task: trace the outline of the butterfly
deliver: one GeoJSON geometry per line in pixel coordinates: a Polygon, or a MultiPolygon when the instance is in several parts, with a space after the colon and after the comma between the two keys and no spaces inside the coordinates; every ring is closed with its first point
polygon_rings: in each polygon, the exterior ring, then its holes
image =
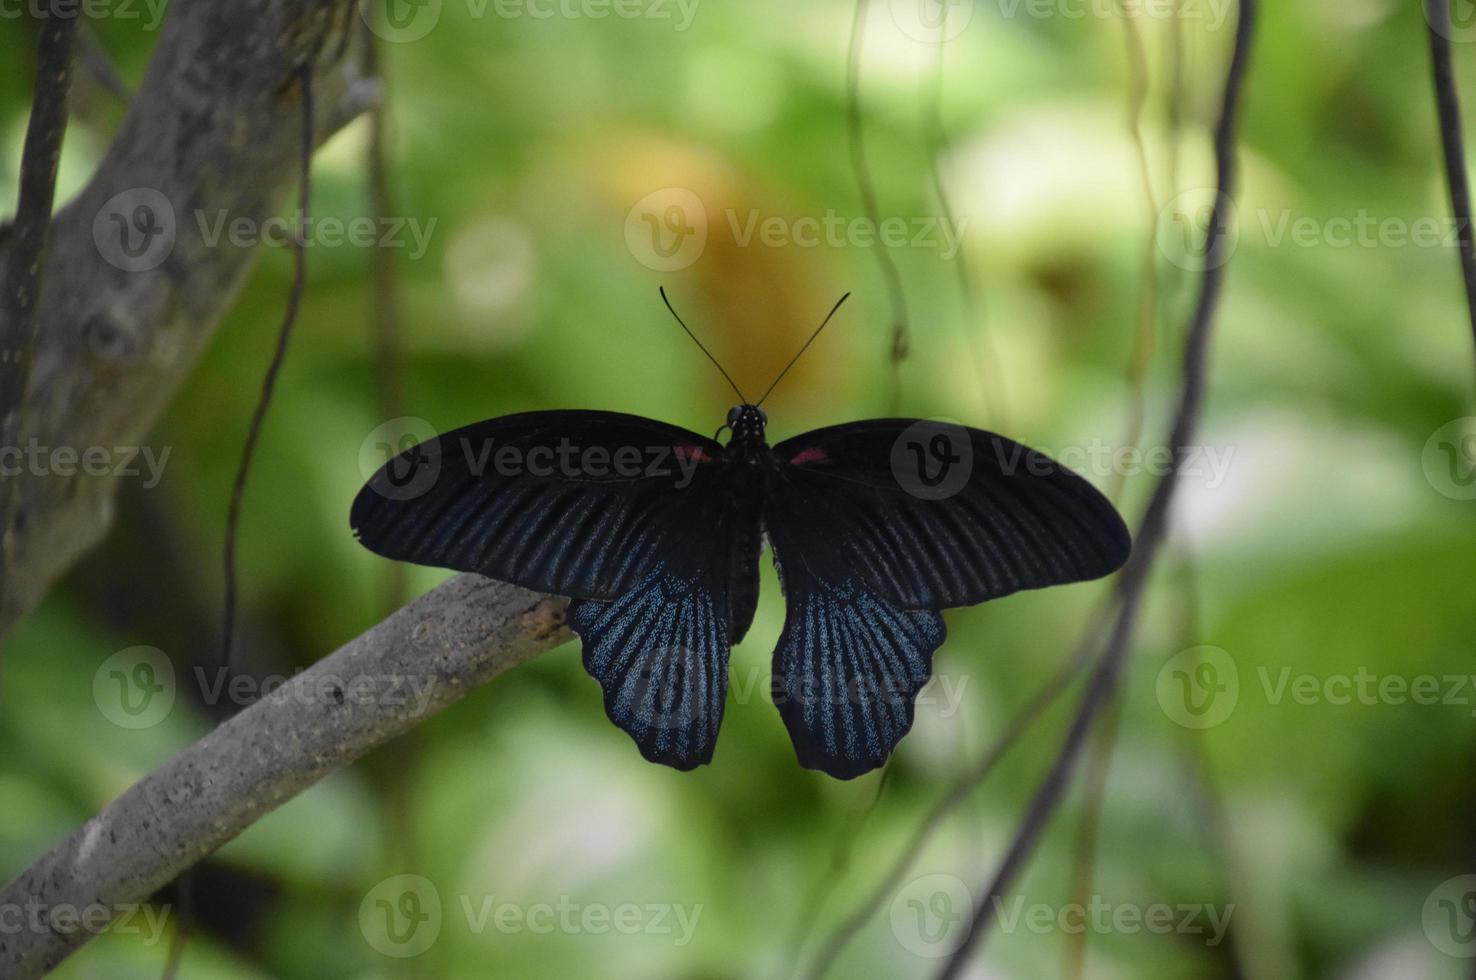
{"type": "Polygon", "coordinates": [[[1023,590],[1094,579],[1121,568],[1132,544],[1117,510],[1089,483],[1048,457],[1002,436],[948,422],[889,417],[824,427],[768,445],[763,400],[749,401],[728,377],[740,401],[713,439],[654,419],[606,411],[538,411],[482,421],[427,440],[391,459],[370,478],[353,503],[349,521],[361,544],[384,557],[478,574],[571,599],[568,621],[582,643],[584,668],[601,686],[607,715],[651,761],[686,771],[712,760],[727,697],[729,649],[746,635],[756,613],[762,545],[771,547],[787,611],[772,663],[771,693],[802,765],[847,780],[881,766],[913,724],[916,695],[931,677],[933,655],[946,639],[942,609],[978,604],[1023,590]]]}

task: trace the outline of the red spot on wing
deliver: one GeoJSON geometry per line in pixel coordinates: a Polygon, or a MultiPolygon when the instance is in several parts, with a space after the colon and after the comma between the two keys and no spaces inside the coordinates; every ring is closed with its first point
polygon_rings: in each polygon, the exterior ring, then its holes
{"type": "Polygon", "coordinates": [[[788,461],[793,465],[803,465],[813,463],[819,463],[828,461],[828,457],[824,449],[820,447],[808,447],[795,455],[788,461]]]}
{"type": "Polygon", "coordinates": [[[701,447],[693,445],[677,445],[674,448],[676,454],[683,459],[690,459],[699,462],[711,462],[712,458],[701,447]]]}

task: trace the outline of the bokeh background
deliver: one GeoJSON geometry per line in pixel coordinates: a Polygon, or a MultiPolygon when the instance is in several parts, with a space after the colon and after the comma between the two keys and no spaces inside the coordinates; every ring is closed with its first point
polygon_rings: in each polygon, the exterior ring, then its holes
{"type": "MultiPolygon", "coordinates": [[[[964,420],[1062,455],[1136,517],[1155,477],[1146,462],[1101,455],[1129,444],[1140,397],[1145,448],[1162,442],[1213,175],[1207,148],[1235,19],[1223,0],[1146,3],[1134,20],[1150,79],[1140,128],[1153,190],[1146,194],[1131,125],[1134,49],[1111,0],[986,0],[951,6],[940,85],[935,3],[871,2],[857,93],[881,215],[908,229],[895,248],[913,328],[910,355],[893,376],[888,298],[848,150],[846,69],[854,6],[837,0],[667,3],[491,5],[445,0],[384,21],[392,262],[401,293],[399,399],[387,398],[375,343],[375,248],[315,243],[305,304],[248,492],[242,531],[242,655],[258,678],[301,670],[444,577],[431,569],[395,570],[354,543],[345,517],[392,412],[437,431],[512,411],[586,406],[646,414],[708,433],[720,424],[732,394],[659,304],[660,284],[745,388],[764,387],[843,290],[856,295],[769,402],[771,437],[891,411],[964,420]],[[1140,394],[1129,379],[1138,337],[1151,354],[1140,394]]],[[[1384,0],[1267,3],[1246,99],[1238,231],[1215,349],[1200,471],[1186,477],[1172,546],[1160,562],[1123,690],[1115,741],[1101,740],[975,966],[975,977],[1066,977],[1085,938],[1085,977],[1436,978],[1469,975],[1476,948],[1476,726],[1472,352],[1447,215],[1420,5],[1384,0]],[[1092,779],[1105,779],[1090,880],[1080,857],[1092,779]],[[1070,902],[1091,898],[1084,936],[1070,902]]],[[[189,978],[770,977],[806,970],[835,927],[884,876],[918,824],[1100,622],[1101,582],[951,612],[938,675],[879,792],[877,773],[845,784],[799,768],[764,686],[783,607],[768,566],[756,624],[732,656],[734,691],[714,764],[687,775],[649,765],[606,717],[572,643],[507,675],[388,748],[290,802],[219,852],[194,878],[194,926],[180,974],[189,978]],[[441,904],[434,933],[385,931],[377,902],[429,884],[441,904]]],[[[8,643],[0,680],[0,873],[9,877],[233,707],[205,700],[192,670],[215,664],[221,605],[220,557],[229,487],[288,289],[291,253],[269,246],[209,350],[148,441],[168,456],[161,480],[124,479],[115,528],[8,643]],[[158,648],[175,667],[174,704],[145,727],[126,727],[105,664],[138,645],[158,648]]],[[[1079,689],[1073,687],[954,812],[842,954],[831,977],[924,977],[936,971],[1059,742],[1079,689]]],[[[105,934],[56,971],[62,978],[157,978],[180,914],[172,891],[157,898],[165,930],[105,934]]],[[[366,119],[335,135],[314,160],[314,218],[369,215],[366,119]]],[[[30,83],[31,23],[0,18],[0,196],[12,201],[30,83]]],[[[63,200],[97,163],[123,110],[100,87],[83,83],[62,169],[63,200]]],[[[156,35],[145,7],[92,25],[125,81],[138,81],[156,35]]],[[[1457,32],[1461,77],[1476,79],[1476,34],[1457,32]]]]}

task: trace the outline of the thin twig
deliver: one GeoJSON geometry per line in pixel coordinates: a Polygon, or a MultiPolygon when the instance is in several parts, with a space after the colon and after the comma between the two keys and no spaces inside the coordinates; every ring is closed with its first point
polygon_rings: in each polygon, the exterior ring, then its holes
{"type": "MultiPolygon", "coordinates": [[[[400,332],[400,292],[395,250],[375,247],[372,251],[373,300],[372,319],[376,390],[381,415],[385,420],[399,419],[403,414],[400,332]]],[[[388,120],[383,61],[379,52],[379,39],[365,18],[361,34],[363,71],[380,85],[381,99],[369,115],[369,134],[366,151],[370,212],[379,228],[394,214],[393,199],[389,183],[387,137],[388,120]]],[[[386,568],[385,609],[397,608],[405,601],[406,579],[404,565],[392,561],[386,568]]]]}
{"type": "MultiPolygon", "coordinates": [[[[223,624],[222,663],[228,671],[232,665],[237,602],[236,551],[241,509],[247,482],[256,449],[298,314],[306,279],[305,228],[300,227],[294,238],[294,270],[285,312],[278,334],[275,349],[264,378],[260,394],[252,416],[232,490],[228,512],[224,552],[225,598],[223,624]]],[[[296,76],[301,102],[301,148],[298,203],[299,220],[305,223],[309,212],[311,159],[314,148],[314,103],[312,95],[312,68],[308,63],[297,68],[296,76]]]]}
{"type": "Polygon", "coordinates": [[[1010,428],[1005,410],[1008,400],[993,334],[988,330],[964,242],[964,229],[957,221],[942,169],[942,160],[951,153],[951,143],[943,117],[948,22],[946,16],[939,19],[934,73],[923,115],[928,124],[930,167],[932,183],[946,231],[956,236],[953,264],[956,272],[965,318],[963,331],[979,386],[980,398],[992,425],[1001,432],[1010,428]]]}
{"type": "MultiPolygon", "coordinates": [[[[1241,894],[1239,866],[1229,816],[1204,740],[1204,732],[1175,724],[1182,738],[1182,747],[1187,775],[1194,789],[1194,799],[1202,819],[1205,843],[1213,855],[1221,875],[1223,892],[1230,898],[1226,909],[1237,910],[1243,907],[1236,897],[1241,894]]],[[[1178,628],[1179,638],[1178,649],[1186,650],[1202,643],[1199,575],[1193,549],[1186,541],[1180,541],[1178,575],[1180,610],[1178,628]]],[[[1229,927],[1227,948],[1230,961],[1230,975],[1238,980],[1249,980],[1257,974],[1250,968],[1253,960],[1247,950],[1262,948],[1260,944],[1248,941],[1249,930],[1244,926],[1247,917],[1243,913],[1236,917],[1237,925],[1229,927]]]]}
{"type": "MultiPolygon", "coordinates": [[[[848,137],[851,162],[867,219],[873,229],[880,226],[880,210],[866,148],[860,93],[860,72],[869,0],[856,0],[852,32],[848,50],[846,84],[848,137]]],[[[894,412],[901,399],[901,364],[907,356],[910,342],[910,320],[900,271],[888,248],[879,244],[874,250],[888,295],[892,322],[891,348],[889,357],[893,375],[892,405],[894,412]]]]}
{"type": "Polygon", "coordinates": [[[873,815],[879,807],[885,790],[890,781],[896,756],[892,756],[882,769],[873,795],[867,806],[843,828],[836,838],[828,869],[819,877],[801,905],[803,915],[798,921],[789,943],[790,957],[785,975],[797,975],[807,941],[813,932],[821,914],[851,866],[855,845],[873,815]]]}
{"type": "Polygon", "coordinates": [[[79,45],[81,60],[87,71],[103,90],[125,105],[131,101],[133,93],[121,74],[109,53],[90,24],[85,24],[80,28],[79,45]]]}
{"type": "Polygon", "coordinates": [[[1452,26],[1449,0],[1426,0],[1425,6],[1433,71],[1433,79],[1447,181],[1453,216],[1457,224],[1460,264],[1473,336],[1476,340],[1476,240],[1473,235],[1471,194],[1466,166],[1460,105],[1452,58],[1450,37],[1452,26]]]}
{"type": "MultiPolygon", "coordinates": [[[[1150,160],[1142,126],[1142,120],[1149,93],[1149,65],[1135,12],[1127,7],[1128,0],[1118,0],[1118,14],[1122,23],[1130,78],[1127,118],[1127,125],[1135,150],[1148,225],[1143,247],[1142,266],[1143,278],[1139,297],[1138,326],[1134,336],[1126,372],[1126,379],[1129,391],[1127,430],[1122,444],[1137,449],[1141,441],[1145,417],[1144,387],[1156,346],[1159,289],[1157,228],[1160,206],[1153,180],[1150,160]]],[[[1114,475],[1108,495],[1114,500],[1120,499],[1126,473],[1119,472],[1114,475]]]]}
{"type": "Polygon", "coordinates": [[[974,793],[1004,757],[1067,690],[1090,660],[1095,648],[1090,637],[1085,637],[1071,658],[1034,694],[972,767],[960,776],[923,819],[886,874],[836,929],[817,956],[809,974],[812,980],[823,980],[846,947],[887,900],[948,816],[974,793]]]}
{"type": "MultiPolygon", "coordinates": [[[[37,313],[42,289],[47,244],[55,195],[57,171],[68,118],[68,99],[72,76],[72,56],[79,17],[77,12],[58,11],[48,5],[41,19],[37,50],[34,96],[22,152],[16,215],[8,231],[8,254],[0,275],[0,446],[18,446],[24,426],[24,406],[40,324],[37,313]]],[[[6,594],[5,555],[12,519],[15,478],[0,479],[0,598],[6,594]]]]}
{"type": "Polygon", "coordinates": [[[1218,189],[1210,221],[1205,272],[1184,349],[1181,388],[1168,443],[1175,450],[1175,466],[1156,486],[1138,530],[1133,551],[1117,582],[1118,610],[1100,661],[1090,678],[1067,736],[1028,808],[1013,841],[974,910],[964,939],[938,975],[955,979],[974,955],[992,923],[998,906],[1029,858],[1059,804],[1098,716],[1109,701],[1132,643],[1151,569],[1167,533],[1169,515],[1177,487],[1177,477],[1196,432],[1207,385],[1210,342],[1228,259],[1226,240],[1229,205],[1236,187],[1236,124],[1254,30],[1257,0],[1241,0],[1234,44],[1214,139],[1218,189]]]}
{"type": "MultiPolygon", "coordinates": [[[[1078,827],[1073,863],[1071,902],[1074,907],[1088,908],[1091,899],[1103,806],[1114,753],[1120,728],[1123,705],[1122,693],[1118,692],[1112,698],[1101,728],[1097,733],[1092,755],[1088,762],[1084,804],[1078,827]]],[[[1063,980],[1080,980],[1085,971],[1088,930],[1069,931],[1065,938],[1063,980]]]]}

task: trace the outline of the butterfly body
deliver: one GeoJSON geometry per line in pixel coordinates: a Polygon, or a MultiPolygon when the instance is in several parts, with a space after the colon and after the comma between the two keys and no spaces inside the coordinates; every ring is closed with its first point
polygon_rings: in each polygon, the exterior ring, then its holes
{"type": "Polygon", "coordinates": [[[947,634],[939,610],[999,598],[1015,591],[1099,577],[1121,567],[1131,546],[1126,529],[1112,506],[1084,480],[1045,457],[1003,437],[958,425],[909,419],[881,419],[831,426],[769,446],[763,410],[746,402],[729,412],[727,444],[654,420],[608,412],[568,411],[526,413],[466,426],[400,454],[370,479],[354,503],[350,521],[364,546],[387,557],[473,572],[571,598],[569,619],[583,646],[584,666],[603,688],[606,712],[650,760],[684,770],[711,761],[726,700],[729,648],[745,636],[756,613],[762,543],[770,544],[788,610],[773,661],[772,694],[803,765],[847,779],[879,767],[912,724],[915,696],[931,675],[933,655],[947,634]]]}

